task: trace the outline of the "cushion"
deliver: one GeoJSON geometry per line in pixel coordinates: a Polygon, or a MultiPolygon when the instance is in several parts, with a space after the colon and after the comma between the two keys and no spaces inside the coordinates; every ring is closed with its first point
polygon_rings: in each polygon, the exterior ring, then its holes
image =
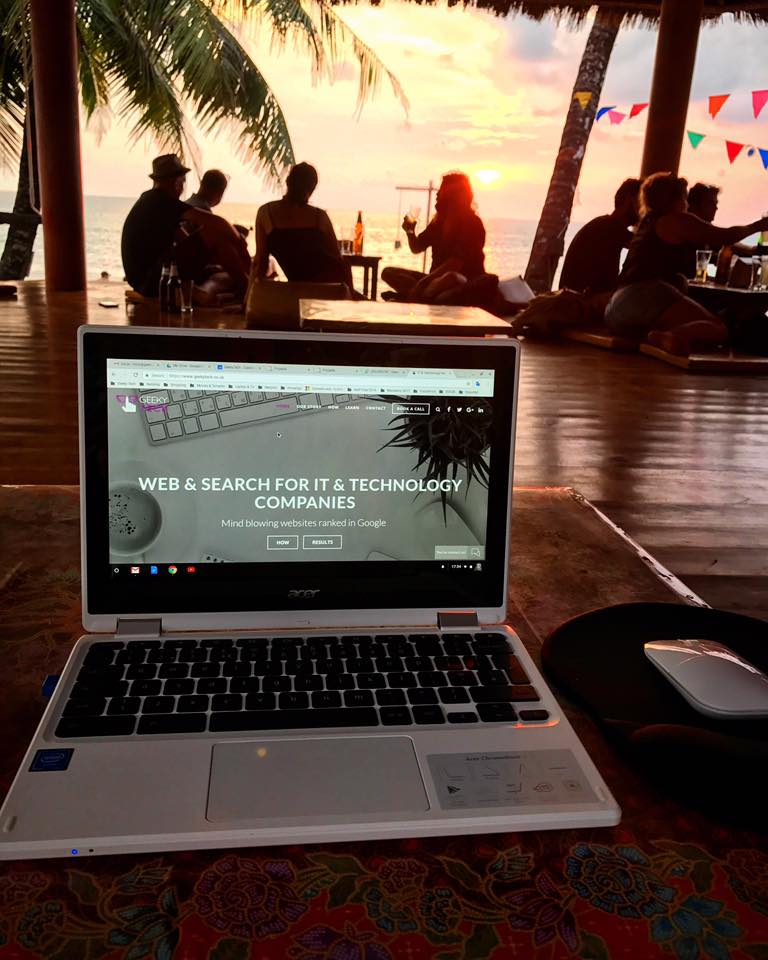
{"type": "Polygon", "coordinates": [[[768,672],[768,623],[732,612],[683,604],[633,603],[598,609],[563,623],[546,640],[541,651],[544,670],[553,685],[590,713],[612,745],[663,793],[723,819],[765,824],[765,770],[768,766],[768,719],[715,719],[695,711],[645,655],[643,645],[649,640],[679,638],[707,638],[724,644],[763,671],[768,672]]]}
{"type": "Polygon", "coordinates": [[[323,283],[258,280],[251,279],[246,300],[246,321],[249,328],[286,329],[299,329],[299,299],[341,300],[352,299],[349,289],[344,283],[323,283]]]}

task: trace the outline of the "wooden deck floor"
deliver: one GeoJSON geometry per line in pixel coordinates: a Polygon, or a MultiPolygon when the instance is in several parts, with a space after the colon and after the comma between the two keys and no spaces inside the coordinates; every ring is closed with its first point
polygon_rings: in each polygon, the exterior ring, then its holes
{"type": "MultiPolygon", "coordinates": [[[[678,370],[645,356],[616,354],[573,343],[547,344],[524,343],[515,476],[516,484],[574,486],[710,604],[768,617],[768,378],[698,374],[678,370]]],[[[101,298],[122,300],[122,284],[93,284],[86,297],[65,294],[54,307],[46,305],[40,284],[24,284],[19,301],[0,304],[0,483],[77,483],[77,467],[74,333],[79,322],[126,323],[125,307],[109,310],[97,306],[101,298]]],[[[198,310],[195,325],[231,325],[236,319],[198,310]]],[[[157,322],[148,313],[140,321],[157,322]]]]}

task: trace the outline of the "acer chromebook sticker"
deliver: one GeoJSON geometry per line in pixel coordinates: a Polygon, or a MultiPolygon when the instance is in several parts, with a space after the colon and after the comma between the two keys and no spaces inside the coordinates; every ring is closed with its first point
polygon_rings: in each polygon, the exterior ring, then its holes
{"type": "Polygon", "coordinates": [[[565,804],[597,801],[595,794],[571,750],[543,750],[541,751],[497,752],[470,754],[459,753],[431,755],[427,758],[442,808],[448,810],[465,808],[565,804]]]}

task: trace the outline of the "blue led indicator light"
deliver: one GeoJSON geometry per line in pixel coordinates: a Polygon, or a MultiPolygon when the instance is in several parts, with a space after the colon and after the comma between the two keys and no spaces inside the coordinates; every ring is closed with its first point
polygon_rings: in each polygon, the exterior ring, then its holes
{"type": "Polygon", "coordinates": [[[76,849],[72,849],[71,851],[72,855],[78,855],[78,852],[80,852],[76,849]]]}

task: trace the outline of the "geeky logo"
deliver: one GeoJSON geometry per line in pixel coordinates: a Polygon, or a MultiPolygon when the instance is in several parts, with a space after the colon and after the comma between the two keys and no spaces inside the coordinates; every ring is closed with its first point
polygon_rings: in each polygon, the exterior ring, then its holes
{"type": "Polygon", "coordinates": [[[315,597],[320,593],[320,589],[293,589],[288,591],[288,599],[310,599],[315,597]]]}

